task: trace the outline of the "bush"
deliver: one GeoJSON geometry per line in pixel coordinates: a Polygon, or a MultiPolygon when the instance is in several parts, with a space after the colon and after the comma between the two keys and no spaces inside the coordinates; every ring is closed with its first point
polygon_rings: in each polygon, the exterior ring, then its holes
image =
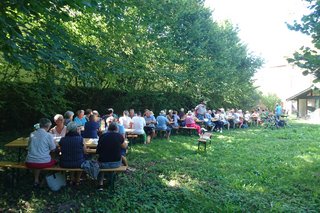
{"type": "Polygon", "coordinates": [[[165,93],[150,91],[135,91],[125,92],[113,89],[102,89],[78,87],[70,87],[66,88],[57,85],[29,83],[14,83],[2,82],[0,88],[0,108],[2,112],[2,117],[0,125],[1,129],[10,130],[16,130],[30,128],[34,124],[42,117],[47,117],[51,119],[57,113],[63,113],[68,110],[75,110],[90,108],[98,110],[101,115],[105,113],[107,108],[111,107],[114,108],[116,113],[121,115],[123,110],[133,108],[137,111],[143,112],[146,108],[153,110],[156,115],[161,109],[178,109],[182,107],[190,110],[198,102],[187,95],[175,93],[165,93]]]}

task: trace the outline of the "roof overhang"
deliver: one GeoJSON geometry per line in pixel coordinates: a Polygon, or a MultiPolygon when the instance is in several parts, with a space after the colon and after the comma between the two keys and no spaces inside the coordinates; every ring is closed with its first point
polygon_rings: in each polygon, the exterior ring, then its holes
{"type": "Polygon", "coordinates": [[[314,87],[315,86],[311,86],[306,89],[298,93],[297,94],[290,97],[286,99],[287,101],[296,100],[303,97],[306,97],[308,93],[312,91],[314,87]]]}

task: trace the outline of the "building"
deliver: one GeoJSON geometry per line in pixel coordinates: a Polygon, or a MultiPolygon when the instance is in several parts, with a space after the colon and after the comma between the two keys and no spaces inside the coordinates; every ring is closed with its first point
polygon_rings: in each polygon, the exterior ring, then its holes
{"type": "Polygon", "coordinates": [[[292,112],[296,112],[298,117],[301,118],[311,118],[309,119],[320,121],[320,85],[312,85],[306,89],[288,98],[287,97],[287,101],[291,101],[292,103],[292,112]]]}

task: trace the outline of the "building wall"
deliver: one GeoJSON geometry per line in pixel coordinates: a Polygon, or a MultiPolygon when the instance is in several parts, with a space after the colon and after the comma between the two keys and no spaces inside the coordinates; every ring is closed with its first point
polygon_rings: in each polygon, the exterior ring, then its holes
{"type": "Polygon", "coordinates": [[[307,111],[306,107],[307,101],[306,99],[299,99],[299,103],[298,101],[299,107],[299,117],[304,118],[306,117],[306,109],[307,111]]]}

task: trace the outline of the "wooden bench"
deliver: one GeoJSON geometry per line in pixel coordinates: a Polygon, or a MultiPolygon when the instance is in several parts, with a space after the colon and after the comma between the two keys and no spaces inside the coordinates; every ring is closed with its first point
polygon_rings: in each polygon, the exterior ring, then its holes
{"type": "Polygon", "coordinates": [[[206,147],[207,143],[210,143],[211,145],[211,141],[212,133],[207,132],[203,134],[198,140],[198,151],[200,147],[200,144],[204,144],[205,148],[205,152],[206,151],[206,147]]]}
{"type": "Polygon", "coordinates": [[[131,143],[131,145],[135,143],[136,140],[139,136],[137,134],[129,133],[126,135],[126,137],[129,142],[130,145],[131,143]]]}
{"type": "MultiPolygon", "coordinates": [[[[16,162],[2,161],[4,162],[0,162],[0,169],[4,170],[9,169],[31,169],[27,167],[26,166],[24,162],[16,162]]],[[[110,180],[111,189],[114,190],[115,173],[118,173],[127,171],[128,166],[121,166],[117,168],[107,169],[100,169],[100,172],[106,172],[111,173],[110,180]]],[[[80,172],[86,171],[81,168],[63,168],[57,165],[56,166],[48,168],[40,169],[44,171],[63,172],[80,172]]],[[[14,179],[12,179],[12,187],[14,184],[14,179]]]]}
{"type": "Polygon", "coordinates": [[[196,132],[197,134],[197,129],[193,127],[180,127],[180,129],[181,129],[188,132],[189,135],[191,136],[193,132],[196,132]]]}

